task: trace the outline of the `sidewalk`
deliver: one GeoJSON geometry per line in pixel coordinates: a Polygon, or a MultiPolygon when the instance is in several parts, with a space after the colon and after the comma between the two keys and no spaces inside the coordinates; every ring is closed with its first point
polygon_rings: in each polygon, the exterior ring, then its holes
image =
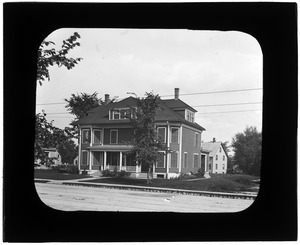
{"type": "Polygon", "coordinates": [[[62,180],[40,179],[35,179],[36,182],[41,183],[51,184],[68,185],[74,185],[91,187],[120,189],[131,190],[138,190],[143,191],[171,193],[176,193],[186,195],[194,195],[214,197],[218,197],[238,199],[255,199],[257,195],[254,193],[234,193],[216,192],[200,191],[181,189],[176,189],[157,187],[152,187],[132,185],[113,184],[105,183],[95,183],[87,182],[87,180],[92,180],[99,179],[107,177],[92,177],[90,178],[79,179],[67,180],[62,180]]]}

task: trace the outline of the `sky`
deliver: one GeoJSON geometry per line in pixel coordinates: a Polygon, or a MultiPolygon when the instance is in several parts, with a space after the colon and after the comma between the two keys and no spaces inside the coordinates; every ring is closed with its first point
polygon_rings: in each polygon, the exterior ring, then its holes
{"type": "Polygon", "coordinates": [[[54,120],[53,124],[60,128],[68,127],[74,117],[66,111],[64,99],[69,99],[71,94],[84,93],[90,94],[97,92],[99,98],[104,99],[104,94],[110,94],[111,98],[116,97],[120,100],[130,96],[126,92],[132,92],[141,98],[147,92],[153,92],[160,95],[162,99],[169,99],[174,98],[174,88],[179,88],[179,98],[197,110],[195,121],[206,129],[202,135],[202,141],[211,141],[214,137],[218,141],[231,143],[236,134],[244,131],[247,126],[255,126],[260,132],[262,128],[262,105],[263,89],[262,78],[263,72],[262,61],[263,57],[260,46],[256,39],[247,33],[232,31],[209,31],[154,29],[66,29],[59,29],[49,34],[45,39],[55,42],[55,47],[59,49],[63,41],[72,35],[76,30],[80,35],[80,46],[70,51],[69,56],[75,58],[84,58],[71,70],[61,67],[54,66],[50,68],[50,81],[45,81],[42,86],[37,85],[36,97],[37,101],[36,112],[46,111],[48,121],[54,120]]]}

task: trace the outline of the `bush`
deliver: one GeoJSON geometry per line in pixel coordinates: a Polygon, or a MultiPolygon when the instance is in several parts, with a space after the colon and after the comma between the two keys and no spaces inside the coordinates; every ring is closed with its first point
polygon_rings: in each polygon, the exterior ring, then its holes
{"type": "Polygon", "coordinates": [[[105,177],[114,177],[114,173],[108,169],[102,171],[102,176],[105,177]]]}
{"type": "Polygon", "coordinates": [[[71,174],[79,174],[79,170],[77,165],[71,164],[69,165],[67,165],[67,172],[71,174]]]}
{"type": "Polygon", "coordinates": [[[113,172],[108,169],[102,171],[102,176],[105,177],[111,177],[122,178],[126,178],[130,176],[132,174],[129,172],[127,172],[123,170],[119,171],[118,172],[117,168],[114,168],[113,172]]]}
{"type": "Polygon", "coordinates": [[[119,171],[121,172],[118,172],[116,177],[121,178],[127,178],[132,174],[129,172],[127,172],[123,170],[119,171]]]}
{"type": "Polygon", "coordinates": [[[200,168],[199,168],[197,173],[193,174],[198,178],[203,178],[205,173],[204,169],[200,168]]]}

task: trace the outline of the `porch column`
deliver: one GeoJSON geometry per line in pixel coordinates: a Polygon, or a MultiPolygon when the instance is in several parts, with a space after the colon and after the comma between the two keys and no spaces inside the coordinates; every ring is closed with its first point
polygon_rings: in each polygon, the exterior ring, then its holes
{"type": "Polygon", "coordinates": [[[136,160],[136,173],[140,172],[138,170],[138,162],[136,160]]]}
{"type": "Polygon", "coordinates": [[[122,152],[120,150],[120,162],[119,160],[120,164],[120,168],[119,168],[121,172],[122,168],[122,159],[123,161],[122,156],[122,152]]]}
{"type": "Polygon", "coordinates": [[[92,157],[92,152],[90,149],[90,152],[89,157],[90,155],[89,159],[90,157],[89,162],[89,170],[92,170],[92,161],[93,155],[92,157]]]}
{"type": "Polygon", "coordinates": [[[104,160],[103,165],[104,171],[106,168],[107,157],[107,153],[105,150],[104,152],[104,160]]]}

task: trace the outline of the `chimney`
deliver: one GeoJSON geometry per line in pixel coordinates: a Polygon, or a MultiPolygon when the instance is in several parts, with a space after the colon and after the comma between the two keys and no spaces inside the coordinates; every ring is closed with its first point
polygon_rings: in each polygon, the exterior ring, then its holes
{"type": "Polygon", "coordinates": [[[109,99],[110,95],[109,94],[105,94],[105,100],[104,104],[107,105],[110,101],[110,97],[109,99]]]}
{"type": "Polygon", "coordinates": [[[175,90],[174,98],[175,100],[179,99],[179,88],[177,88],[173,89],[175,90]]]}
{"type": "Polygon", "coordinates": [[[214,137],[212,142],[215,143],[216,141],[216,137],[215,139],[214,137]]]}

